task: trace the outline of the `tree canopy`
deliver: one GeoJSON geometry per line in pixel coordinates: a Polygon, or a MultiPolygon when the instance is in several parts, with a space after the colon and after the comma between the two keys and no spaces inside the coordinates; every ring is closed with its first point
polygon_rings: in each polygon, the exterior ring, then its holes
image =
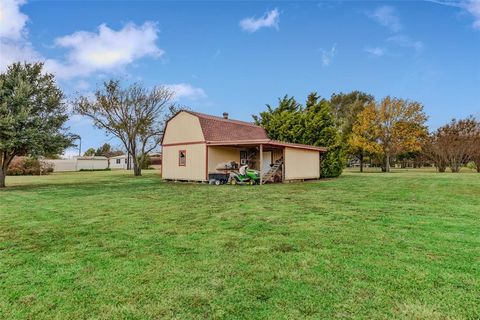
{"type": "Polygon", "coordinates": [[[271,139],[289,142],[306,144],[310,145],[327,147],[329,150],[322,160],[322,177],[335,177],[340,175],[344,166],[344,156],[340,141],[340,136],[336,126],[333,114],[328,100],[319,97],[314,91],[308,96],[305,107],[296,101],[294,97],[285,96],[279,100],[277,108],[267,105],[267,110],[263,112],[258,116],[253,116],[256,124],[262,126],[266,130],[268,135],[271,139]]]}
{"type": "Polygon", "coordinates": [[[9,165],[15,156],[29,156],[36,157],[51,154],[60,154],[66,148],[72,144],[73,138],[64,125],[68,118],[63,92],[57,87],[53,74],[43,73],[43,63],[14,63],[8,67],[5,73],[0,74],[0,187],[5,187],[5,174],[9,165]]]}
{"type": "Polygon", "coordinates": [[[422,143],[422,138],[426,136],[427,130],[425,124],[427,117],[423,111],[423,107],[420,103],[387,96],[379,103],[372,102],[358,115],[358,120],[353,127],[353,135],[350,141],[355,147],[381,156],[384,160],[384,170],[390,172],[390,162],[393,157],[402,153],[420,151],[422,143]]]}

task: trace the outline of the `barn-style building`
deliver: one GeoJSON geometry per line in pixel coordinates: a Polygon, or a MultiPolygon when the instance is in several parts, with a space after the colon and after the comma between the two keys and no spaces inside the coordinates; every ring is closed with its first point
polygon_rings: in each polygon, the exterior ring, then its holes
{"type": "Polygon", "coordinates": [[[314,146],[276,141],[269,139],[264,129],[251,123],[229,119],[228,114],[224,112],[223,117],[218,117],[190,111],[180,111],[167,121],[162,142],[163,163],[162,178],[169,180],[194,181],[207,181],[219,175],[227,174],[232,167],[232,163],[241,166],[246,164],[251,168],[260,171],[260,183],[271,182],[280,182],[311,179],[316,179],[320,178],[321,153],[326,152],[326,148],[314,146]]]}

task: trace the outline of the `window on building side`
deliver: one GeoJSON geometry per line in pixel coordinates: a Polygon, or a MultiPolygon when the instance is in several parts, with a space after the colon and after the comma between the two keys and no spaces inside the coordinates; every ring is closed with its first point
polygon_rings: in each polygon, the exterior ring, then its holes
{"type": "Polygon", "coordinates": [[[179,153],[179,166],[186,166],[186,150],[180,150],[179,153]]]}
{"type": "Polygon", "coordinates": [[[121,159],[116,159],[116,164],[120,164],[121,163],[121,159]]]}

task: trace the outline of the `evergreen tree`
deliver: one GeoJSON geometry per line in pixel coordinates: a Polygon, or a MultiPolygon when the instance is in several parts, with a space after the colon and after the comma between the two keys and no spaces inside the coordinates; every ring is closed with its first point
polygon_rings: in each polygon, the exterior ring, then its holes
{"type": "Polygon", "coordinates": [[[279,105],[275,108],[267,104],[267,110],[254,117],[256,124],[264,127],[271,139],[275,140],[319,146],[329,147],[329,151],[323,156],[321,177],[335,177],[340,175],[344,166],[344,153],[341,145],[340,136],[335,124],[335,120],[328,100],[320,98],[316,93],[312,93],[308,96],[305,108],[292,97],[285,96],[279,100],[279,105]]]}

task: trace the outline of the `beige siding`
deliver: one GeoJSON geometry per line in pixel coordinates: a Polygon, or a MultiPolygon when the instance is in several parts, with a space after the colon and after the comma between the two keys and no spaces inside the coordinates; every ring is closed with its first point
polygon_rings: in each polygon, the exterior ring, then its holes
{"type": "Polygon", "coordinates": [[[199,119],[195,116],[189,113],[185,112],[181,112],[178,114],[168,122],[165,132],[165,135],[163,140],[163,144],[168,144],[190,142],[197,142],[205,140],[203,134],[200,124],[199,119]]]}
{"type": "Polygon", "coordinates": [[[185,180],[203,181],[206,180],[206,144],[188,144],[186,145],[164,146],[162,150],[163,154],[162,176],[164,179],[185,180]],[[179,150],[186,150],[186,166],[179,166],[179,150]]]}
{"type": "Polygon", "coordinates": [[[108,160],[106,159],[85,160],[77,159],[77,170],[82,170],[80,169],[89,170],[99,170],[108,168],[108,160]]]}
{"type": "Polygon", "coordinates": [[[52,160],[45,160],[45,162],[46,162],[53,165],[54,172],[60,172],[77,171],[77,161],[76,159],[68,160],[62,160],[58,159],[52,160]]]}
{"type": "Polygon", "coordinates": [[[222,147],[215,147],[211,146],[213,147],[208,147],[208,163],[209,161],[208,169],[209,173],[224,172],[222,171],[217,171],[217,168],[222,167],[228,162],[233,161],[240,164],[240,149],[236,148],[222,147]]]}
{"type": "Polygon", "coordinates": [[[319,178],[320,174],[320,160],[318,151],[305,150],[301,149],[290,148],[286,147],[285,150],[285,180],[304,179],[314,179],[319,178]]]}

